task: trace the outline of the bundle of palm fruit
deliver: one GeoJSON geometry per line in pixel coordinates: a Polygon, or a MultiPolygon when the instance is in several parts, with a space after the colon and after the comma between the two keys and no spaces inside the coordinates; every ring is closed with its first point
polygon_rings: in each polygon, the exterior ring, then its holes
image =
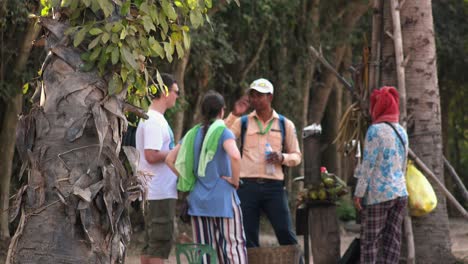
{"type": "Polygon", "coordinates": [[[319,201],[335,203],[338,199],[338,198],[348,193],[347,185],[344,181],[333,173],[329,173],[325,167],[321,167],[321,181],[319,185],[313,186],[309,186],[301,191],[298,196],[298,203],[301,204],[307,202],[319,201]]]}

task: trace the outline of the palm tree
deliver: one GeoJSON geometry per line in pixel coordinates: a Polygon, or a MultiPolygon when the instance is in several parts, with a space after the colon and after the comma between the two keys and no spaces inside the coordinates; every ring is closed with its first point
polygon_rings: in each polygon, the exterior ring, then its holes
{"type": "MultiPolygon", "coordinates": [[[[407,127],[410,140],[410,147],[430,168],[442,182],[444,181],[440,100],[437,73],[436,51],[432,10],[432,4],[430,0],[415,1],[406,1],[400,9],[401,27],[403,38],[403,49],[407,62],[405,70],[406,80],[407,115],[408,119],[407,127]]],[[[445,197],[441,191],[435,188],[438,200],[438,206],[433,212],[426,216],[413,218],[413,229],[417,263],[453,263],[453,257],[451,250],[449,232],[449,224],[445,197]]],[[[382,85],[396,85],[395,63],[392,38],[385,38],[383,46],[382,85]]],[[[385,28],[391,27],[391,21],[390,10],[388,1],[384,1],[385,5],[385,28]]]]}

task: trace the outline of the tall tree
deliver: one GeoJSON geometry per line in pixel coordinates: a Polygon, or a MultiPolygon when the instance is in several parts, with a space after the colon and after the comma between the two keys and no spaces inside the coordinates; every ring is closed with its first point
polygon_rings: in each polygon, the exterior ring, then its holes
{"type": "MultiPolygon", "coordinates": [[[[443,171],[440,96],[438,84],[436,51],[431,0],[424,0],[416,3],[409,1],[400,7],[401,25],[403,40],[403,49],[405,56],[409,59],[406,65],[406,88],[407,98],[408,132],[410,139],[410,146],[415,152],[432,170],[443,183],[444,177],[443,171]]],[[[453,263],[453,257],[451,253],[447,210],[445,197],[441,191],[435,188],[438,200],[438,206],[432,213],[424,217],[413,218],[413,227],[416,250],[416,259],[418,263],[453,263]]],[[[382,85],[396,85],[395,58],[392,39],[386,38],[383,45],[382,85]]],[[[391,28],[391,15],[388,1],[385,1],[384,15],[386,28],[391,28]]]]}
{"type": "Polygon", "coordinates": [[[0,111],[0,144],[2,147],[0,150],[0,171],[2,171],[0,178],[0,262],[4,262],[10,237],[9,222],[8,214],[9,210],[9,201],[13,168],[16,127],[18,116],[21,111],[23,98],[21,93],[23,84],[26,82],[31,71],[27,66],[38,67],[38,65],[28,64],[28,58],[31,51],[32,41],[37,38],[40,27],[36,26],[34,21],[27,21],[28,8],[33,9],[37,4],[27,1],[2,1],[0,5],[0,103],[2,105],[0,111]]]}
{"type": "Polygon", "coordinates": [[[203,24],[205,12],[211,7],[211,1],[166,1],[138,0],[118,1],[102,0],[98,1],[82,0],[43,0],[41,14],[37,19],[47,32],[45,36],[47,55],[41,70],[42,84],[39,88],[41,96],[29,114],[23,117],[18,128],[18,152],[28,167],[27,184],[15,195],[19,224],[9,249],[7,263],[119,263],[124,261],[126,248],[130,238],[130,225],[127,208],[132,195],[131,190],[139,185],[136,176],[137,151],[133,148],[121,146],[121,136],[128,124],[123,113],[126,99],[139,106],[145,106],[147,89],[166,92],[157,69],[153,72],[148,68],[148,62],[163,59],[171,61],[176,53],[180,59],[190,44],[189,26],[197,27],[203,24]]]}

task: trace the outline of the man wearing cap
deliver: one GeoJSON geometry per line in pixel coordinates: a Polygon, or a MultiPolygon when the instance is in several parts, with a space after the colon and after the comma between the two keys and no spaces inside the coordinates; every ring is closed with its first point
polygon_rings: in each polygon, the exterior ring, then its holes
{"type": "Polygon", "coordinates": [[[173,76],[166,74],[161,74],[162,79],[168,90],[158,89],[154,94],[150,92],[151,102],[147,114],[149,119],[140,121],[136,133],[136,148],[140,154],[139,170],[146,171],[153,174],[148,184],[147,195],[148,204],[145,213],[145,244],[140,258],[141,264],[162,264],[169,256],[173,243],[175,207],[177,198],[177,191],[176,189],[177,177],[165,163],[165,159],[170,150],[174,147],[174,139],[172,130],[164,116],[165,111],[174,106],[179,95],[179,88],[173,76]]]}
{"type": "Polygon", "coordinates": [[[225,120],[226,124],[241,141],[241,152],[242,156],[240,177],[243,182],[238,190],[244,221],[244,225],[247,243],[247,247],[259,247],[259,225],[260,215],[263,210],[274,230],[280,245],[286,245],[297,244],[297,239],[293,229],[290,211],[288,205],[288,201],[284,187],[284,177],[282,166],[292,167],[298,165],[301,160],[301,154],[294,124],[289,120],[278,114],[271,106],[274,89],[272,83],[262,78],[253,82],[248,89],[248,100],[245,96],[236,102],[233,110],[225,120]],[[243,118],[239,117],[248,110],[249,104],[255,110],[243,118]],[[265,150],[268,143],[272,147],[272,152],[266,156],[265,150]],[[274,168],[273,172],[266,168],[272,164],[274,168]],[[247,125],[242,126],[242,118],[247,125]]]}

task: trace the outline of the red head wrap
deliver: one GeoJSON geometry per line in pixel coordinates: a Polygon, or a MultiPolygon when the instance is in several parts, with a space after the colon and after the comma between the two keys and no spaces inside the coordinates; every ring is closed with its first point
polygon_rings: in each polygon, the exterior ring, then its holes
{"type": "Polygon", "coordinates": [[[398,91],[393,87],[388,86],[384,86],[379,89],[374,90],[371,95],[370,100],[370,110],[373,124],[383,122],[385,121],[395,123],[399,122],[399,98],[398,91]]]}

